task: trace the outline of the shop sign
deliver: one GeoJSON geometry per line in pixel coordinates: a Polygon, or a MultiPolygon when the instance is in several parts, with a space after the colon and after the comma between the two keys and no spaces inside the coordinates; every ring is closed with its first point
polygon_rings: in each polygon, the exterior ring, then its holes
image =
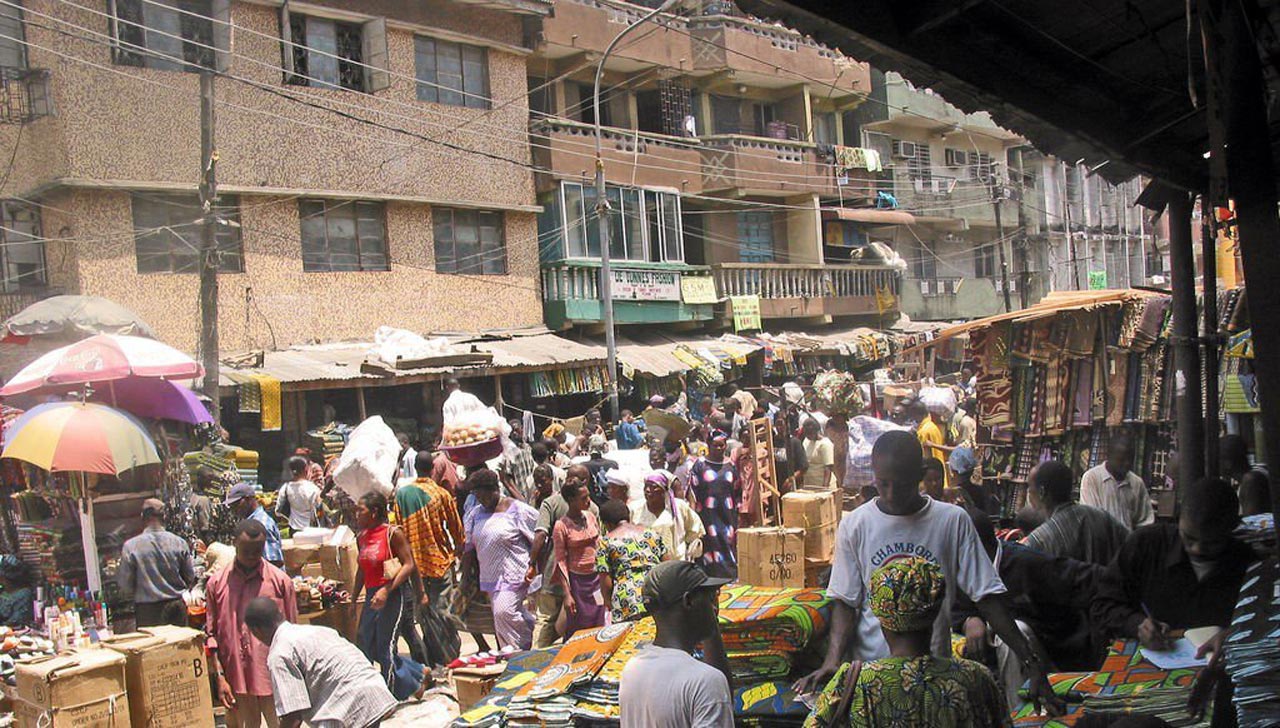
{"type": "Polygon", "coordinates": [[[734,296],[730,298],[732,305],[735,332],[750,330],[758,331],[762,329],[761,318],[760,300],[759,296],[734,296]]]}
{"type": "Polygon", "coordinates": [[[717,302],[717,298],[714,278],[710,276],[684,276],[681,281],[681,299],[686,304],[713,304],[717,302]]]}
{"type": "Polygon", "coordinates": [[[1107,271],[1088,271],[1088,284],[1089,290],[1103,290],[1107,289],[1107,271]]]}
{"type": "Polygon", "coordinates": [[[674,272],[664,271],[618,270],[611,270],[612,284],[612,297],[617,300],[681,301],[681,274],[674,272]]]}

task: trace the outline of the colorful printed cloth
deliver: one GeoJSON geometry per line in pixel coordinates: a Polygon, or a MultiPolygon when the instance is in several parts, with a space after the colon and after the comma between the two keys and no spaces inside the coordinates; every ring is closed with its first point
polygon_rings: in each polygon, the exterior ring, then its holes
{"type": "MultiPolygon", "coordinates": [[[[988,669],[976,662],[941,658],[928,655],[912,658],[888,658],[863,664],[849,706],[850,726],[886,727],[907,725],[934,726],[945,728],[975,726],[1005,726],[1011,723],[1004,696],[988,669]]],[[[840,668],[819,697],[813,712],[805,722],[805,728],[818,728],[828,725],[843,697],[845,677],[851,666],[847,663],[840,668]]]]}
{"type": "Polygon", "coordinates": [[[701,457],[691,466],[690,483],[693,492],[694,508],[700,517],[706,530],[702,563],[709,575],[716,577],[737,578],[736,540],[739,514],[737,502],[741,494],[735,467],[730,462],[716,462],[701,457]]]}
{"type": "Polygon", "coordinates": [[[728,662],[736,684],[745,684],[756,683],[762,680],[782,680],[790,674],[792,665],[790,653],[778,650],[763,650],[761,651],[731,652],[727,654],[728,662]]]}
{"type": "Polygon", "coordinates": [[[551,662],[560,648],[556,646],[547,648],[517,653],[508,659],[505,670],[499,677],[491,691],[477,704],[464,712],[453,723],[454,728],[476,728],[498,725],[501,716],[505,714],[507,704],[514,692],[533,681],[551,662]]]}
{"type": "Polygon", "coordinates": [[[927,559],[915,556],[892,559],[872,573],[870,583],[870,603],[872,612],[885,628],[899,633],[930,629],[940,610],[946,586],[940,567],[927,559]]]}
{"type": "Polygon", "coordinates": [[[607,660],[596,676],[594,683],[602,683],[613,687],[614,700],[616,703],[616,691],[625,664],[637,653],[639,649],[652,642],[656,634],[656,624],[652,618],[647,617],[632,623],[632,628],[607,660]]]}
{"type": "Polygon", "coordinates": [[[775,724],[786,724],[795,725],[809,713],[808,708],[797,697],[789,682],[781,681],[770,681],[736,688],[732,698],[735,720],[738,725],[759,724],[769,721],[775,724]]]}
{"type": "Polygon", "coordinates": [[[767,650],[790,652],[801,650],[825,633],[830,615],[830,600],[821,589],[782,589],[736,584],[720,589],[719,614],[722,638],[727,652],[743,652],[767,650]]]}
{"type": "Polygon", "coordinates": [[[601,539],[596,555],[596,572],[609,575],[613,583],[611,605],[611,615],[613,622],[624,622],[635,618],[644,612],[641,591],[645,575],[667,556],[667,548],[662,538],[652,531],[645,530],[637,534],[630,534],[617,538],[605,536],[601,539]]]}
{"type": "Polygon", "coordinates": [[[533,680],[519,690],[514,697],[542,700],[567,693],[571,687],[591,681],[625,638],[631,628],[630,622],[592,630],[580,631],[561,646],[552,662],[533,680]]]}

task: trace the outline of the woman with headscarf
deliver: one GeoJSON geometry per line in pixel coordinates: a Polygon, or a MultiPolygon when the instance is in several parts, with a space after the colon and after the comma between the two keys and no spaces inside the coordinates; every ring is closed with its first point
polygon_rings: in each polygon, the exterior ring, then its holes
{"type": "Polygon", "coordinates": [[[539,512],[527,504],[500,494],[498,476],[493,470],[480,469],[467,476],[466,487],[476,498],[476,506],[465,514],[466,559],[478,561],[479,588],[490,595],[495,633],[500,645],[525,650],[531,648],[534,618],[526,606],[528,587],[525,577],[529,570],[531,550],[539,512]]]}
{"type": "Polygon", "coordinates": [[[606,531],[597,548],[596,571],[600,574],[601,588],[605,603],[610,607],[610,616],[613,623],[628,621],[639,617],[644,610],[641,593],[644,578],[654,566],[672,557],[661,537],[651,530],[630,522],[630,516],[626,503],[611,499],[600,508],[600,515],[606,531]]]}
{"type": "Polygon", "coordinates": [[[600,535],[599,523],[596,515],[591,512],[590,490],[580,482],[571,479],[561,490],[561,495],[568,507],[568,513],[554,524],[552,534],[556,557],[556,572],[554,576],[565,586],[564,608],[566,615],[565,628],[562,634],[567,639],[579,630],[604,625],[605,602],[601,593],[600,578],[596,570],[597,545],[600,535]]]}
{"type": "Polygon", "coordinates": [[[713,577],[737,578],[736,541],[738,522],[738,503],[741,495],[736,468],[726,457],[728,436],[724,431],[716,430],[711,433],[708,443],[708,455],[697,460],[690,470],[689,482],[694,509],[701,519],[706,532],[703,538],[702,562],[708,574],[713,577]]]}
{"type": "Polygon", "coordinates": [[[760,510],[761,488],[758,472],[757,454],[750,445],[750,423],[745,423],[738,434],[739,446],[734,450],[731,460],[737,470],[740,495],[738,506],[740,526],[756,525],[756,518],[760,510]]]}
{"type": "Polygon", "coordinates": [[[847,723],[854,728],[880,728],[907,724],[945,728],[1009,726],[1011,722],[1003,694],[988,669],[979,663],[952,657],[935,657],[930,650],[933,627],[944,601],[946,585],[940,566],[918,556],[899,556],[888,561],[872,573],[867,599],[888,644],[890,657],[866,663],[844,664],[831,679],[805,723],[805,728],[820,728],[847,723]]]}
{"type": "Polygon", "coordinates": [[[34,620],[34,601],[35,597],[32,585],[34,580],[32,569],[28,564],[12,554],[0,555],[0,625],[18,628],[32,624],[34,620]]]}
{"type": "Polygon", "coordinates": [[[359,645],[367,658],[378,666],[388,688],[401,701],[424,691],[431,683],[430,676],[418,662],[398,654],[398,645],[403,631],[413,630],[411,601],[414,593],[410,583],[417,569],[407,537],[401,529],[391,527],[387,521],[388,507],[387,499],[378,492],[369,492],[362,496],[355,504],[355,519],[361,530],[358,539],[358,569],[353,596],[353,604],[363,590],[367,595],[358,628],[359,645]]]}
{"type": "Polygon", "coordinates": [[[675,476],[664,470],[656,470],[645,477],[644,485],[644,500],[632,505],[630,522],[657,533],[663,541],[667,551],[677,560],[696,560],[702,555],[702,538],[705,534],[705,529],[700,518],[686,499],[674,495],[672,484],[675,476]]]}
{"type": "Polygon", "coordinates": [[[957,447],[951,451],[947,461],[950,473],[954,496],[951,500],[961,506],[967,505],[989,514],[998,510],[999,506],[980,483],[975,483],[973,476],[978,464],[974,450],[968,447],[957,447]]]}

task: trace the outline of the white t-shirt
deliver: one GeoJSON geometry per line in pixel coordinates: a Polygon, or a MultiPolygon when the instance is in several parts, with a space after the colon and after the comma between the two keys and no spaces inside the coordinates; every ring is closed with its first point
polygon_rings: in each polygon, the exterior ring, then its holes
{"type": "Polygon", "coordinates": [[[661,647],[651,644],[641,648],[627,663],[621,674],[619,692],[622,728],[730,728],[734,725],[732,703],[727,679],[718,669],[697,660],[683,650],[661,647]]]}
{"type": "Polygon", "coordinates": [[[825,437],[821,437],[816,440],[803,439],[803,448],[807,458],[807,467],[802,483],[803,487],[813,489],[827,489],[833,486],[834,476],[828,476],[825,467],[834,465],[834,445],[830,439],[825,437]]]}
{"type": "Polygon", "coordinates": [[[321,492],[318,486],[308,480],[286,482],[281,488],[277,500],[277,511],[280,511],[280,500],[287,498],[289,503],[290,511],[288,517],[289,526],[292,531],[296,532],[314,525],[316,521],[316,514],[321,492]]]}
{"type": "Polygon", "coordinates": [[[858,659],[866,661],[888,657],[889,650],[867,596],[872,572],[894,557],[918,555],[940,566],[948,586],[942,610],[934,625],[932,647],[935,656],[943,657],[951,655],[949,640],[952,607],[957,587],[975,602],[989,595],[1007,591],[983,547],[968,515],[958,506],[932,500],[926,496],[924,506],[913,514],[902,516],[889,515],[880,510],[877,499],[845,515],[839,527],[828,595],[842,600],[860,612],[855,653],[858,659]]]}

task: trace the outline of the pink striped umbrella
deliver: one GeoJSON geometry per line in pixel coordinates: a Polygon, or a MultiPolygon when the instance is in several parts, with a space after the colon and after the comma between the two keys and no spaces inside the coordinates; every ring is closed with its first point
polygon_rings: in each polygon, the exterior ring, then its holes
{"type": "Polygon", "coordinates": [[[131,336],[100,334],[43,355],[16,374],[0,391],[0,397],[72,385],[119,380],[129,376],[170,379],[192,379],[203,375],[203,367],[191,357],[167,345],[152,339],[131,336]]]}

